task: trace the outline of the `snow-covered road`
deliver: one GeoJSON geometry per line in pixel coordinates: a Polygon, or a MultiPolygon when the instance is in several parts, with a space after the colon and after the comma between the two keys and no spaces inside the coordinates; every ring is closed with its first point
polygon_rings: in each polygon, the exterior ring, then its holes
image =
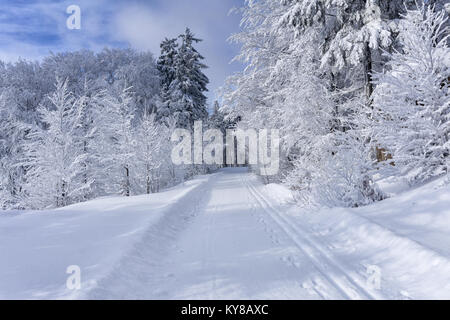
{"type": "Polygon", "coordinates": [[[195,198],[177,205],[168,219],[150,230],[139,246],[106,278],[100,284],[98,288],[90,293],[89,298],[214,299],[318,299],[322,298],[355,299],[382,298],[381,294],[366,284],[366,279],[340,264],[329,250],[312,239],[299,227],[278,212],[276,205],[258,191],[258,179],[244,168],[223,170],[209,177],[196,193],[195,198]]]}
{"type": "Polygon", "coordinates": [[[448,247],[450,240],[450,187],[439,187],[439,181],[368,207],[356,209],[339,209],[305,210],[292,203],[289,190],[279,185],[265,185],[245,168],[227,168],[210,175],[201,176],[158,194],[129,197],[107,197],[59,209],[40,212],[8,213],[0,215],[0,298],[52,299],[273,299],[405,299],[450,298],[450,263],[448,247]],[[71,265],[79,266],[81,273],[81,290],[72,290],[66,286],[66,268],[71,265]]]}

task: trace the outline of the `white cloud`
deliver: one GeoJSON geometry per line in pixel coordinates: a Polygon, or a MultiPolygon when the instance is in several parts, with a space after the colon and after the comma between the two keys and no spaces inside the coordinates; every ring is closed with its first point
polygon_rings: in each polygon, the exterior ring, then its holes
{"type": "Polygon", "coordinates": [[[156,8],[148,5],[140,4],[125,6],[117,13],[112,31],[119,40],[128,42],[131,46],[139,50],[149,50],[158,56],[160,42],[166,37],[175,37],[184,31],[187,26],[200,38],[205,41],[197,45],[200,53],[205,56],[206,63],[210,68],[205,72],[211,80],[209,98],[215,99],[215,89],[222,85],[225,79],[231,72],[240,69],[239,65],[230,66],[229,63],[236,52],[235,48],[230,47],[226,40],[232,32],[238,31],[239,17],[227,15],[232,6],[232,1],[214,0],[192,0],[190,1],[164,1],[156,8]]]}

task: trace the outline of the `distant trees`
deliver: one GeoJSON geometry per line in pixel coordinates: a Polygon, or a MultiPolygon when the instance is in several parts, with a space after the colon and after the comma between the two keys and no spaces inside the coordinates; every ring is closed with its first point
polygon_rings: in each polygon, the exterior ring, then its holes
{"type": "MultiPolygon", "coordinates": [[[[138,124],[146,109],[154,111],[159,100],[159,74],[153,56],[149,53],[140,53],[127,49],[106,49],[96,54],[86,50],[53,54],[43,59],[42,63],[20,60],[15,63],[0,63],[0,156],[2,201],[3,207],[21,208],[28,205],[22,199],[31,196],[31,187],[24,188],[31,176],[39,177],[38,172],[33,171],[25,156],[25,148],[30,141],[39,140],[43,145],[50,127],[56,127],[48,122],[50,115],[44,112],[54,112],[56,107],[52,100],[55,93],[55,78],[59,84],[65,83],[65,90],[72,107],[64,112],[75,112],[79,122],[70,134],[75,140],[70,143],[70,148],[75,148],[80,154],[80,167],[84,183],[82,191],[75,197],[69,198],[66,192],[63,200],[59,199],[57,204],[90,199],[106,192],[100,168],[106,165],[101,158],[100,129],[106,124],[101,122],[102,114],[106,110],[107,102],[118,98],[124,87],[132,87],[131,99],[134,106],[134,126],[138,124]]],[[[57,205],[54,198],[51,203],[57,205]]],[[[67,127],[61,131],[68,131],[67,127]]]]}

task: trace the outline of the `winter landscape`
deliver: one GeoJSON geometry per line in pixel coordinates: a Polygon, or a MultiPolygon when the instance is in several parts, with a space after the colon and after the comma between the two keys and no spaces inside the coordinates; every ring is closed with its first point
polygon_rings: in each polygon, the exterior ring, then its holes
{"type": "Polygon", "coordinates": [[[450,3],[445,0],[412,1],[354,0],[274,0],[116,1],[5,1],[0,20],[0,299],[305,300],[383,300],[450,299],[450,3]]]}

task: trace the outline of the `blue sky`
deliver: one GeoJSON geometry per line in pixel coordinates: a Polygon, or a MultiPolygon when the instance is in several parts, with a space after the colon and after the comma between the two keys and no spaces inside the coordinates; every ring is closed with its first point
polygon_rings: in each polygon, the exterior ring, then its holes
{"type": "Polygon", "coordinates": [[[29,59],[39,59],[53,52],[69,50],[88,49],[98,51],[105,47],[132,47],[138,50],[150,50],[157,56],[159,52],[159,43],[165,37],[175,37],[188,26],[204,41],[197,48],[205,57],[209,68],[206,72],[211,81],[209,96],[211,100],[216,97],[215,90],[222,85],[226,77],[242,67],[237,63],[229,63],[238,51],[238,47],[228,43],[226,39],[233,33],[239,31],[239,15],[228,15],[230,8],[242,6],[245,0],[60,0],[0,0],[0,59],[4,61],[16,61],[19,57],[29,59]],[[81,30],[69,30],[66,26],[67,13],[66,8],[73,3],[81,8],[81,30]]]}

